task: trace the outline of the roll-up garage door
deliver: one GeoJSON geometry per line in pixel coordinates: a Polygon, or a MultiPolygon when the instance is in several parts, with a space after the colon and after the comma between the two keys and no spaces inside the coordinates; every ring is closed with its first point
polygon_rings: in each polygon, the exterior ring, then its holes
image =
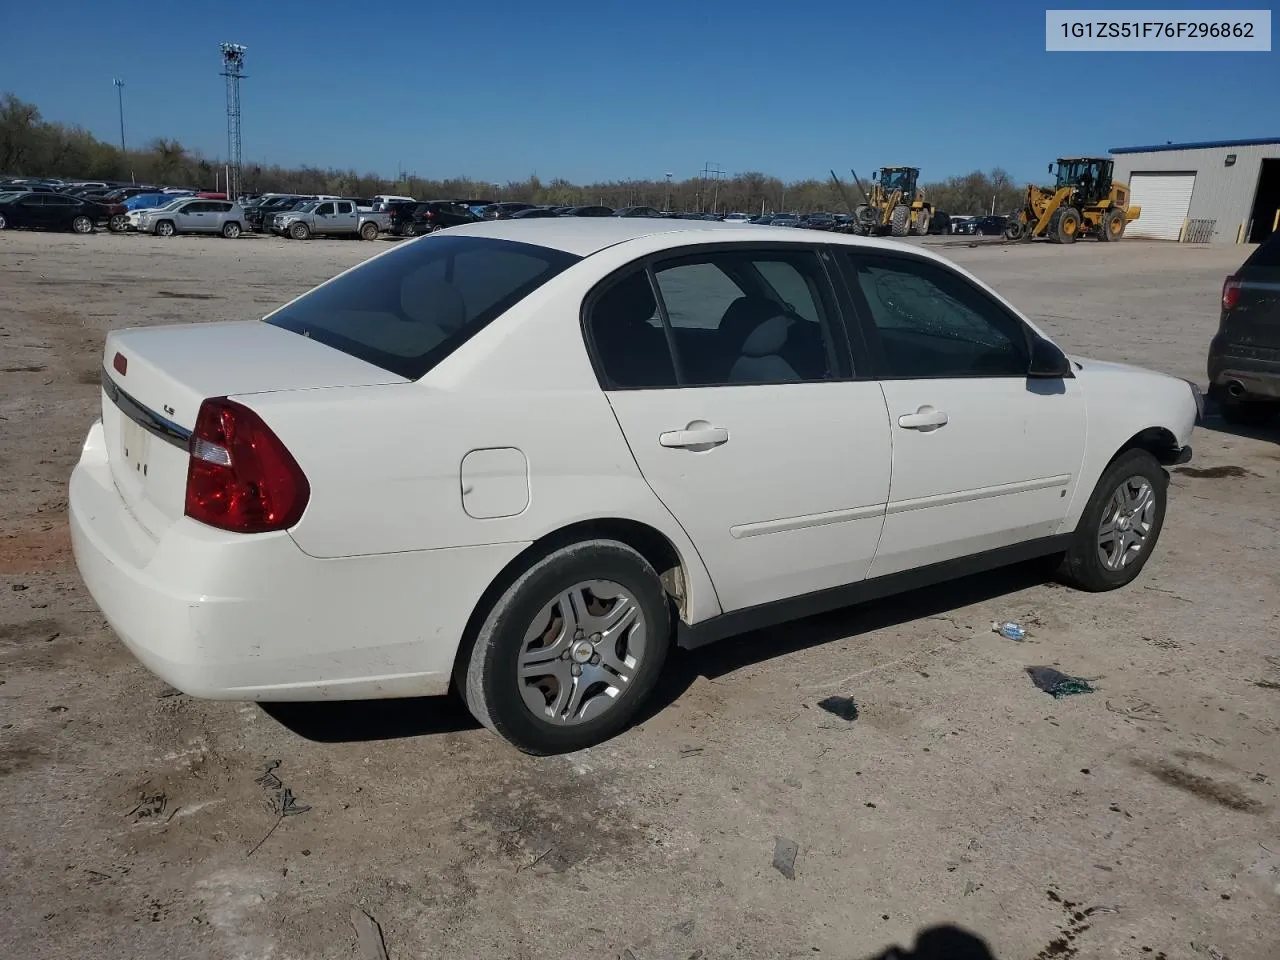
{"type": "Polygon", "coordinates": [[[1141,207],[1140,218],[1127,226],[1126,236],[1178,241],[1189,208],[1196,176],[1195,172],[1163,173],[1148,173],[1134,172],[1130,177],[1131,204],[1141,207]]]}

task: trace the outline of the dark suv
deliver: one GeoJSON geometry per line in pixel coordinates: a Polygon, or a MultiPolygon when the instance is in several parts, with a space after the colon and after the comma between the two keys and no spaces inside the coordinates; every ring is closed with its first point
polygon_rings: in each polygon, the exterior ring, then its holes
{"type": "Polygon", "coordinates": [[[1274,418],[1280,411],[1280,231],[1276,231],[1261,244],[1232,276],[1227,277],[1223,285],[1219,329],[1210,344],[1207,363],[1211,397],[1217,400],[1224,420],[1239,423],[1257,423],[1274,418]]]}
{"type": "Polygon", "coordinates": [[[415,203],[395,203],[389,209],[389,230],[394,235],[410,237],[480,220],[468,208],[460,203],[451,201],[432,201],[415,203]]]}

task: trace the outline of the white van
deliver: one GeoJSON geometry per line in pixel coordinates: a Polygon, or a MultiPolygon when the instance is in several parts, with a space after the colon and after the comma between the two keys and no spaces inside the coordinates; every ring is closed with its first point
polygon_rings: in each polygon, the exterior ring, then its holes
{"type": "Polygon", "coordinates": [[[389,202],[398,201],[416,202],[415,198],[407,196],[391,195],[378,195],[371,198],[371,207],[373,212],[381,211],[389,202]]]}

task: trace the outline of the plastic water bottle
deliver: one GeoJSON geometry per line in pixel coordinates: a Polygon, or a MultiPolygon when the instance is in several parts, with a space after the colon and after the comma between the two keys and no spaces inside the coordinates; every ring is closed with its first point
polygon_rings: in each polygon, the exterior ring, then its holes
{"type": "Polygon", "coordinates": [[[1007,639],[1017,642],[1023,642],[1026,638],[1026,630],[1019,624],[1012,622],[1006,622],[998,624],[993,623],[993,630],[1007,639]]]}

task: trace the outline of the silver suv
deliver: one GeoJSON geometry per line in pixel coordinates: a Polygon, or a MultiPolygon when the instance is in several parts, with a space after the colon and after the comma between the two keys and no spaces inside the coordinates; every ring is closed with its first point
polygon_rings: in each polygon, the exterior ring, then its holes
{"type": "Polygon", "coordinates": [[[233,240],[241,235],[245,222],[244,210],[235,202],[194,198],[169,204],[162,208],[146,211],[138,220],[138,231],[168,237],[180,233],[216,233],[233,240]]]}

